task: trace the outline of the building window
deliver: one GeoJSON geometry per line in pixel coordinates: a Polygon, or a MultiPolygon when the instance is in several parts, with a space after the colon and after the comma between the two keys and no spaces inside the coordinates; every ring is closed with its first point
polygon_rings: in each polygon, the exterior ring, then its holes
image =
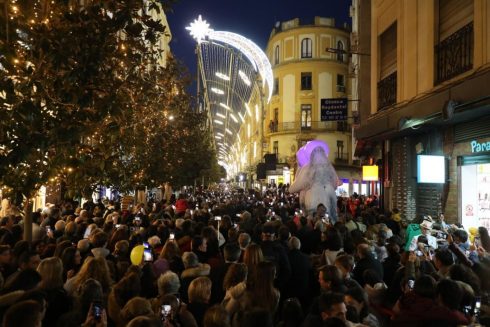
{"type": "Polygon", "coordinates": [[[345,92],[345,76],[341,74],[337,74],[337,92],[345,92]]]}
{"type": "Polygon", "coordinates": [[[396,93],[397,85],[397,22],[395,22],[380,35],[379,40],[380,44],[379,63],[379,80],[377,85],[378,105],[378,110],[384,110],[395,104],[397,100],[397,91],[396,93]]]}
{"type": "Polygon", "coordinates": [[[344,146],[344,142],[341,140],[337,140],[337,158],[339,159],[343,159],[344,146]]]}
{"type": "Polygon", "coordinates": [[[301,90],[311,90],[312,88],[312,73],[310,72],[306,72],[308,73],[301,73],[301,90]]]}
{"type": "Polygon", "coordinates": [[[309,38],[304,38],[301,43],[301,58],[312,58],[312,40],[309,38]]]}
{"type": "Polygon", "coordinates": [[[274,95],[278,95],[279,93],[279,79],[277,78],[274,79],[273,93],[274,95]]]}
{"type": "Polygon", "coordinates": [[[337,61],[344,62],[344,46],[342,42],[340,41],[338,41],[337,44],[337,61]]]}
{"type": "Polygon", "coordinates": [[[298,149],[299,149],[304,146],[310,141],[314,139],[302,139],[298,141],[298,149]]]}
{"type": "Polygon", "coordinates": [[[274,112],[274,116],[273,119],[270,120],[269,125],[269,129],[271,133],[277,132],[278,130],[278,117],[279,113],[278,112],[278,108],[275,108],[273,112],[274,112]]]}
{"type": "Polygon", "coordinates": [[[440,0],[437,2],[438,16],[438,32],[435,38],[435,47],[434,51],[435,57],[435,84],[451,79],[473,68],[474,46],[474,32],[473,28],[474,4],[474,0],[440,0]]]}
{"type": "Polygon", "coordinates": [[[273,126],[274,128],[273,132],[277,132],[278,130],[278,123],[279,113],[279,109],[277,108],[274,109],[274,113],[273,126]]]}
{"type": "Polygon", "coordinates": [[[273,153],[277,155],[278,155],[279,151],[278,141],[274,141],[273,144],[273,153]]]}
{"type": "Polygon", "coordinates": [[[302,105],[301,106],[301,129],[310,129],[311,127],[312,109],[311,104],[304,104],[302,105]]]}
{"type": "Polygon", "coordinates": [[[278,44],[275,48],[274,55],[274,63],[275,65],[279,64],[279,47],[278,44]]]}

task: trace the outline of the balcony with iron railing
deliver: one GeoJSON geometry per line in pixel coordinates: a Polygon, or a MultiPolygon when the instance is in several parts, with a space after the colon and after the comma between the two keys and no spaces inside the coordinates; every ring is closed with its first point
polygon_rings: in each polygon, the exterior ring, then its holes
{"type": "Polygon", "coordinates": [[[377,86],[378,92],[378,111],[386,109],[390,106],[396,103],[397,95],[397,72],[395,71],[378,82],[377,86]]]}
{"type": "Polygon", "coordinates": [[[435,46],[434,55],[435,53],[435,67],[436,71],[435,76],[435,84],[439,84],[465,72],[473,68],[474,41],[474,36],[473,21],[460,29],[445,39],[435,46]]]}
{"type": "Polygon", "coordinates": [[[351,125],[344,121],[320,121],[302,122],[298,121],[296,122],[284,122],[276,123],[269,125],[266,131],[266,135],[270,136],[274,134],[289,133],[295,133],[297,134],[313,132],[350,132],[351,125]]]}

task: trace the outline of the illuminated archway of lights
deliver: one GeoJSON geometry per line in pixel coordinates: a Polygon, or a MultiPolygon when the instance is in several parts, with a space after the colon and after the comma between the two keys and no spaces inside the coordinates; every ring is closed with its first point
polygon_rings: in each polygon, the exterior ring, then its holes
{"type": "Polygon", "coordinates": [[[250,61],[254,67],[260,73],[263,83],[263,87],[267,83],[269,92],[268,101],[269,102],[272,95],[273,75],[271,65],[265,53],[252,41],[238,34],[225,31],[215,31],[208,27],[211,25],[199,15],[198,19],[194,20],[186,29],[189,30],[191,36],[200,44],[206,37],[210,40],[214,40],[228,44],[236,48],[244,54],[250,61]]]}

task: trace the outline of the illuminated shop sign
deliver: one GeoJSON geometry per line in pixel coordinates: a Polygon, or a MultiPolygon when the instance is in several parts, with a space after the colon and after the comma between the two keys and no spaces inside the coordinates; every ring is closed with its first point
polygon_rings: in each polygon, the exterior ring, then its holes
{"type": "Polygon", "coordinates": [[[490,151],[490,141],[486,142],[480,143],[475,140],[474,140],[470,142],[471,146],[471,149],[472,153],[477,153],[490,151]]]}

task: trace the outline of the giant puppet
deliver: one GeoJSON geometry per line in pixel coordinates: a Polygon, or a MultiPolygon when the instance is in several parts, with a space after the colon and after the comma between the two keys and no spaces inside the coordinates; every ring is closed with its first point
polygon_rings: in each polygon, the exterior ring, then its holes
{"type": "Polygon", "coordinates": [[[335,191],[339,184],[339,180],[336,172],[333,166],[328,159],[329,148],[325,142],[319,140],[315,140],[307,143],[306,145],[299,149],[296,155],[299,168],[295,180],[289,188],[290,192],[300,192],[300,205],[310,214],[316,211],[318,205],[322,204],[327,208],[327,212],[332,222],[337,221],[337,197],[335,191]]]}

